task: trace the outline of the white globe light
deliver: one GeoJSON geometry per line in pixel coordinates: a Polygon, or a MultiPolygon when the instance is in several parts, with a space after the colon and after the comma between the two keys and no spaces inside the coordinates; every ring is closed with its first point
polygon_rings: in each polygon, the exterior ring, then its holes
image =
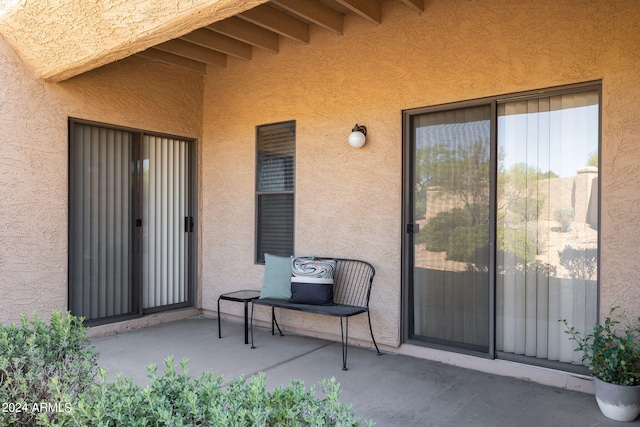
{"type": "Polygon", "coordinates": [[[349,136],[348,141],[351,147],[356,148],[361,148],[365,144],[366,140],[366,128],[363,126],[359,126],[356,124],[349,136]]]}

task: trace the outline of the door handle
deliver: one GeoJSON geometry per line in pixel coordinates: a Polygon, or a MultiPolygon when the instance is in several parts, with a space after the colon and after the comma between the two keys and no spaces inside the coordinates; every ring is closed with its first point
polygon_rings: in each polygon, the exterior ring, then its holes
{"type": "Polygon", "coordinates": [[[419,233],[419,228],[420,228],[419,224],[415,223],[413,224],[407,224],[406,227],[406,232],[410,234],[415,234],[419,233]]]}
{"type": "Polygon", "coordinates": [[[193,216],[189,216],[184,218],[184,231],[187,232],[193,232],[194,226],[193,216]]]}

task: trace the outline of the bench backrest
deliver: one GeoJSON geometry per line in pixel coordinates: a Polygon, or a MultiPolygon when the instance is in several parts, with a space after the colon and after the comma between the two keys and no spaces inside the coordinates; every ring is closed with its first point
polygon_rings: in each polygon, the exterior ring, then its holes
{"type": "Polygon", "coordinates": [[[334,276],[334,303],[350,305],[368,308],[372,284],[375,273],[374,267],[368,262],[358,260],[333,258],[337,260],[336,269],[334,276]]]}

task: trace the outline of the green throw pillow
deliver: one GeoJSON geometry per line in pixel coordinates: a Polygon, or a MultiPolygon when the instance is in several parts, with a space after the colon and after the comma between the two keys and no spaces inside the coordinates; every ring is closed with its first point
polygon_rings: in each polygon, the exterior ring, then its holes
{"type": "Polygon", "coordinates": [[[265,270],[263,286],[260,296],[260,299],[270,298],[288,300],[291,296],[291,258],[265,254],[265,270]]]}

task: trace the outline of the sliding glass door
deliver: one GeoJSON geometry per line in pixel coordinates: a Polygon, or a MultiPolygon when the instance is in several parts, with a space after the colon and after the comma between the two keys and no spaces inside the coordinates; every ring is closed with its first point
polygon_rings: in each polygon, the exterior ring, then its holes
{"type": "Polygon", "coordinates": [[[410,253],[410,338],[487,353],[489,344],[489,307],[490,289],[489,285],[490,233],[490,160],[491,108],[487,104],[451,110],[419,113],[412,116],[409,124],[411,139],[411,222],[407,224],[410,253]]]}
{"type": "Polygon", "coordinates": [[[491,356],[547,365],[559,362],[577,363],[580,357],[563,329],[562,318],[581,332],[588,332],[596,322],[598,314],[599,186],[600,85],[596,83],[509,96],[490,98],[459,105],[419,109],[405,112],[405,161],[404,210],[405,226],[403,280],[405,292],[405,337],[408,341],[426,343],[485,353],[491,356]]]}
{"type": "Polygon", "coordinates": [[[564,332],[564,325],[558,320],[565,319],[580,332],[590,331],[597,320],[598,230],[598,191],[599,91],[592,90],[528,99],[498,103],[498,183],[496,286],[496,351],[564,362],[578,361],[580,357],[564,332]]]}
{"type": "Polygon", "coordinates": [[[84,317],[90,322],[101,322],[139,316],[143,313],[190,305],[190,245],[193,228],[190,191],[190,153],[192,141],[149,134],[71,120],[70,124],[69,299],[69,307],[73,314],[84,317]]]}
{"type": "Polygon", "coordinates": [[[142,264],[143,308],[148,311],[160,307],[188,302],[188,245],[191,222],[189,211],[189,164],[188,159],[189,141],[149,135],[143,135],[143,215],[142,264]]]}
{"type": "Polygon", "coordinates": [[[138,142],[130,132],[85,125],[75,124],[71,128],[70,147],[70,211],[69,297],[71,313],[85,317],[89,320],[136,314],[139,302],[135,282],[135,223],[134,192],[136,176],[134,168],[134,153],[138,147],[138,142]]]}

